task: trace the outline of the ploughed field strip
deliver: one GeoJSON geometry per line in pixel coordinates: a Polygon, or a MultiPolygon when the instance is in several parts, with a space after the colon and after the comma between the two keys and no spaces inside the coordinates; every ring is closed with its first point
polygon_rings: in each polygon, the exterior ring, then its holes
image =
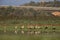
{"type": "Polygon", "coordinates": [[[60,25],[19,25],[15,26],[2,26],[4,27],[0,26],[0,34],[54,34],[52,33],[60,34],[60,25]]]}

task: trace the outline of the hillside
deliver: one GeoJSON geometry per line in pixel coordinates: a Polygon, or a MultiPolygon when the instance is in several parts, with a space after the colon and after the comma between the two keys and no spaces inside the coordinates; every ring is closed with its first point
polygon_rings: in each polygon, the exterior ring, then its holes
{"type": "MultiPolygon", "coordinates": [[[[41,17],[44,18],[48,16],[48,17],[55,17],[55,15],[54,14],[52,14],[52,12],[49,12],[49,11],[41,11],[40,9],[39,10],[33,9],[33,8],[24,8],[24,7],[23,8],[19,8],[19,7],[12,7],[12,6],[9,6],[9,7],[2,7],[0,6],[0,20],[3,20],[3,19],[6,20],[6,19],[24,19],[25,18],[25,19],[40,19],[41,17]]],[[[24,4],[23,6],[35,6],[36,7],[38,6],[38,7],[60,7],[59,3],[60,4],[60,1],[56,1],[55,3],[54,1],[45,2],[43,3],[43,2],[37,2],[37,3],[33,1],[31,1],[30,3],[26,3],[26,4],[24,4]]],[[[22,5],[21,5],[22,6],[22,5]]],[[[45,9],[46,9],[46,8],[45,9]]],[[[48,8],[47,8],[48,9],[48,8]]],[[[53,9],[53,8],[52,9],[53,9]]],[[[54,13],[54,12],[53,12],[54,13]]],[[[59,14],[60,14],[60,13],[59,14]]]]}
{"type": "Polygon", "coordinates": [[[41,16],[42,17],[47,16],[51,16],[53,15],[49,12],[42,11],[33,9],[34,8],[23,8],[15,7],[9,6],[11,7],[0,7],[0,19],[13,19],[18,18],[16,19],[26,18],[30,19],[31,17],[34,18],[39,18],[41,16]]]}

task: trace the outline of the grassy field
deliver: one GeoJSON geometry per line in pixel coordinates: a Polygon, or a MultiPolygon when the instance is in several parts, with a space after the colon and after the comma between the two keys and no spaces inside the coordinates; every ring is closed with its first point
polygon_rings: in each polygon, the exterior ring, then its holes
{"type": "Polygon", "coordinates": [[[13,19],[9,20],[9,19],[1,21],[0,20],[0,24],[4,25],[2,24],[9,24],[7,25],[12,24],[24,24],[22,25],[26,24],[30,24],[28,23],[33,24],[60,24],[60,18],[58,19],[59,18],[55,19],[56,18],[48,19],[50,18],[46,19],[42,18],[44,19],[35,20],[31,19],[33,20],[27,19],[13,19]]]}
{"type": "Polygon", "coordinates": [[[27,31],[28,33],[29,29],[28,29],[26,25],[25,28],[21,29],[21,26],[18,25],[17,27],[18,33],[17,34],[14,33],[15,29],[16,31],[15,26],[9,25],[11,26],[0,26],[0,40],[60,40],[60,26],[39,26],[40,28],[39,29],[37,28],[33,29],[35,28],[30,29],[31,32],[32,30],[33,32],[36,31],[36,32],[39,31],[41,33],[39,34],[34,34],[36,33],[30,34],[26,33],[27,31]],[[23,34],[19,33],[22,29],[24,31],[26,32],[23,34]],[[6,29],[3,28],[6,27],[6,29]],[[3,31],[6,30],[6,32],[3,31]],[[49,28],[46,28],[47,27],[49,28]],[[56,29],[53,29],[54,28],[56,29]],[[1,33],[1,31],[2,31],[2,32],[1,33]]]}
{"type": "Polygon", "coordinates": [[[24,19],[26,20],[10,20],[0,21],[0,40],[60,40],[60,25],[56,25],[59,24],[60,24],[60,19],[58,20],[59,19],[53,20],[48,20],[50,19],[46,20],[37,20],[39,21],[35,20],[30,20],[24,19]],[[30,31],[34,32],[32,34],[28,34],[29,30],[30,31]],[[31,24],[33,27],[34,28],[26,28],[29,26],[30,27],[31,24]],[[37,34],[39,33],[36,34],[34,33],[39,31],[41,33],[37,34]],[[25,33],[23,34],[21,33],[22,29],[25,33]],[[37,24],[37,27],[41,27],[39,28],[35,28],[36,26],[37,24]],[[17,34],[15,34],[15,32],[17,29],[17,34]],[[22,27],[23,24],[24,26],[24,28],[20,28],[22,27]],[[15,30],[16,25],[17,27],[15,30]],[[4,32],[5,29],[6,32],[4,32]],[[28,25],[28,24],[29,24],[30,25],[28,25]],[[35,24],[35,25],[34,26],[34,24],[35,24]],[[39,24],[39,25],[38,26],[38,24],[39,24]],[[49,24],[51,25],[48,25],[49,24]],[[54,24],[54,25],[53,26],[53,24],[54,24]]]}
{"type": "Polygon", "coordinates": [[[0,35],[0,40],[60,40],[60,35],[56,34],[52,34],[48,35],[50,34],[46,34],[34,35],[11,35],[3,34],[5,35],[0,35]]]}

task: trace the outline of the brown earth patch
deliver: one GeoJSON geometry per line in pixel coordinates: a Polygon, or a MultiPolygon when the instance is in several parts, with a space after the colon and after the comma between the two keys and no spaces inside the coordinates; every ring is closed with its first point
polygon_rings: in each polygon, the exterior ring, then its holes
{"type": "Polygon", "coordinates": [[[51,13],[55,16],[60,16],[60,12],[56,11],[58,12],[56,12],[51,13]]]}

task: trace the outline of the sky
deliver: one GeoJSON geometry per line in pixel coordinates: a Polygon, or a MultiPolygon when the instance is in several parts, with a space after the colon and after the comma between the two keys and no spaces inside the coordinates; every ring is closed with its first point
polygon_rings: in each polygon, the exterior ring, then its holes
{"type": "MultiPolygon", "coordinates": [[[[15,5],[16,6],[21,5],[27,3],[29,3],[31,1],[39,2],[40,1],[41,3],[42,0],[0,0],[0,5],[15,5]]],[[[54,1],[52,0],[43,0],[45,1],[54,1]]]]}

